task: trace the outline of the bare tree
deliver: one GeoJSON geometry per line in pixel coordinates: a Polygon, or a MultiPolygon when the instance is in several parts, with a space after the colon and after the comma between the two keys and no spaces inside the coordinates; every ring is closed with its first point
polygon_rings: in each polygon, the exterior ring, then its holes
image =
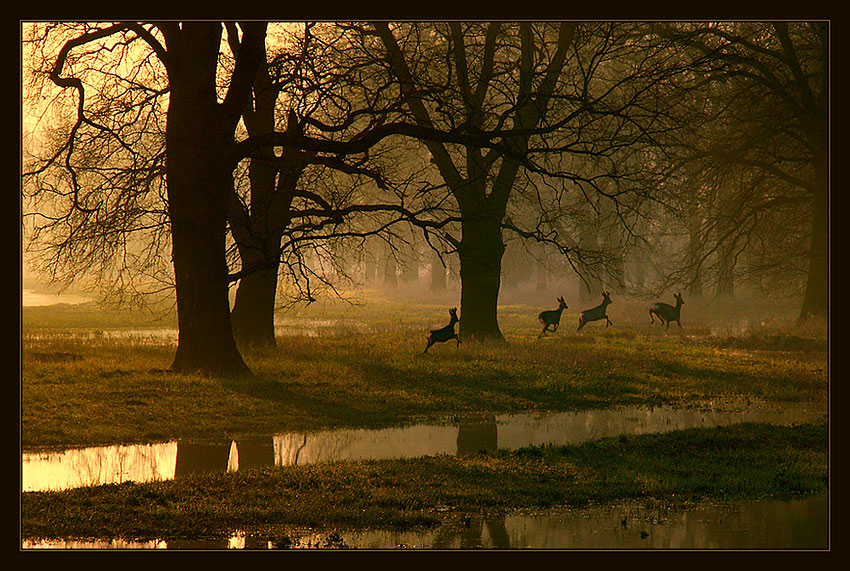
{"type": "MultiPolygon", "coordinates": [[[[48,223],[34,226],[34,233],[50,237],[52,267],[76,270],[118,268],[119,275],[141,258],[127,259],[131,244],[141,248],[152,262],[135,266],[143,272],[162,262],[161,252],[170,244],[180,332],[178,348],[172,368],[178,371],[202,370],[226,375],[248,372],[232,340],[227,284],[243,279],[245,287],[235,309],[238,332],[259,331],[273,339],[274,286],[284,250],[289,246],[289,266],[306,276],[302,246],[309,240],[328,240],[348,235],[361,238],[392,223],[382,219],[375,230],[326,231],[350,213],[391,214],[391,218],[416,217],[400,205],[355,204],[350,200],[332,203],[296,184],[309,163],[355,176],[367,176],[381,184],[380,176],[363,167],[363,159],[344,160],[345,155],[364,155],[389,135],[404,133],[408,125],[389,126],[363,137],[381,111],[370,105],[366,111],[345,109],[339,124],[322,124],[325,115],[300,108],[301,118],[290,108],[283,121],[277,120],[281,79],[278,59],[266,60],[265,24],[169,22],[152,24],[122,23],[107,25],[49,24],[34,31],[30,45],[45,64],[43,75],[60,88],[73,90],[77,97],[75,121],[57,139],[56,150],[24,175],[26,188],[33,188],[33,215],[48,223]],[[240,255],[240,269],[230,274],[225,257],[225,230],[229,228],[240,255]],[[247,158],[250,199],[244,202],[234,185],[233,177],[247,158]],[[305,134],[307,117],[314,117],[315,137],[305,134]],[[147,243],[143,231],[156,232],[155,239],[147,243]],[[238,133],[239,118],[243,119],[248,133],[238,133]],[[260,316],[265,327],[255,327],[254,318],[260,316]],[[351,125],[364,116],[366,124],[351,125]]],[[[316,81],[298,86],[301,106],[327,106],[328,94],[341,83],[316,81]]],[[[358,77],[349,77],[343,87],[358,85],[358,77]]]]}
{"type": "MultiPolygon", "coordinates": [[[[100,201],[92,204],[85,199],[86,186],[77,178],[77,148],[91,148],[92,142],[108,141],[114,146],[102,155],[104,168],[120,163],[122,152],[132,163],[145,145],[126,124],[137,124],[139,106],[134,106],[133,96],[152,99],[167,92],[164,165],[167,184],[167,206],[177,302],[179,341],[171,369],[182,373],[198,370],[227,376],[250,373],[235,345],[230,322],[225,254],[225,237],[228,200],[233,191],[231,156],[236,128],[249,96],[264,50],[266,23],[241,23],[234,68],[224,89],[219,89],[216,77],[224,27],[216,22],[166,22],[151,24],[123,22],[107,25],[48,26],[44,39],[64,34],[58,53],[51,54],[52,65],[48,77],[57,87],[72,90],[76,98],[76,119],[66,139],[40,172],[54,164],[61,164],[68,177],[67,186],[75,212],[87,220],[115,209],[100,201]],[[84,79],[93,70],[114,81],[87,84],[84,79]],[[95,106],[87,105],[86,96],[94,93],[95,106]]],[[[142,180],[128,183],[129,192],[151,191],[142,180]]]]}
{"type": "Polygon", "coordinates": [[[502,340],[497,318],[497,304],[501,273],[501,260],[505,248],[501,235],[501,225],[520,165],[517,159],[527,151],[530,136],[545,114],[575,32],[575,23],[560,24],[550,38],[527,22],[518,25],[451,23],[444,25],[394,25],[374,23],[374,32],[361,28],[363,36],[377,35],[385,51],[387,64],[399,82],[402,95],[414,124],[445,130],[461,125],[472,133],[494,128],[508,153],[485,149],[473,142],[451,148],[436,141],[425,142],[435,164],[458,205],[460,215],[461,239],[448,236],[460,255],[462,334],[467,339],[502,340]]]}
{"type": "MultiPolygon", "coordinates": [[[[718,230],[718,247],[726,252],[718,257],[721,261],[749,250],[764,261],[748,268],[757,276],[786,277],[801,271],[805,274],[800,320],[813,316],[828,316],[829,276],[829,23],[822,22],[746,22],[691,24],[655,24],[655,31],[704,56],[707,76],[711,79],[706,110],[709,119],[690,145],[691,157],[716,180],[724,180],[724,203],[717,217],[709,217],[709,226],[718,230]],[[808,228],[799,227],[804,219],[808,228]]],[[[700,260],[708,259],[711,252],[703,252],[700,260]]]]}

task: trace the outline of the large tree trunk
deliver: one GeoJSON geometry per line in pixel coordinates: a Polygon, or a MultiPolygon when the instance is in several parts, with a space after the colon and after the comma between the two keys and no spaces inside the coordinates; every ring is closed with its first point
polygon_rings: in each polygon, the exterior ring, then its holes
{"type": "MultiPolygon", "coordinates": [[[[250,214],[239,216],[232,214],[230,218],[231,230],[238,247],[243,271],[248,272],[240,280],[231,316],[234,336],[241,347],[275,347],[274,316],[280,254],[280,245],[284,221],[271,206],[275,197],[276,167],[255,160],[248,169],[251,186],[250,214]]],[[[274,159],[273,153],[268,151],[268,159],[274,159]]]]}
{"type": "MultiPolygon", "coordinates": [[[[250,206],[247,213],[235,197],[231,204],[230,221],[231,231],[239,251],[242,269],[249,272],[240,279],[231,316],[235,338],[241,347],[270,348],[275,347],[274,315],[282,232],[286,222],[282,208],[273,209],[276,193],[278,166],[275,151],[271,148],[262,150],[249,166],[250,206]]],[[[269,84],[267,64],[263,60],[253,82],[253,105],[249,106],[241,113],[250,137],[274,132],[275,127],[275,105],[278,92],[269,84]]]]}
{"type": "Polygon", "coordinates": [[[196,106],[186,110],[178,104],[176,93],[172,91],[168,120],[168,156],[167,167],[168,191],[177,302],[179,336],[177,350],[171,369],[178,372],[202,371],[219,375],[246,375],[249,371],[237,349],[231,327],[225,254],[226,201],[233,184],[230,172],[225,167],[223,137],[211,127],[216,121],[196,106]]]}
{"type": "Polygon", "coordinates": [[[185,23],[181,32],[171,36],[174,41],[168,48],[172,58],[169,71],[170,93],[166,132],[167,158],[166,170],[179,329],[177,350],[171,369],[177,372],[200,372],[227,376],[251,374],[236,347],[231,326],[225,248],[227,202],[234,188],[227,154],[232,144],[234,124],[227,125],[216,99],[215,72],[221,33],[220,23],[185,23]]]}
{"type": "Polygon", "coordinates": [[[235,337],[240,346],[244,347],[265,348],[275,347],[274,312],[278,279],[278,269],[276,265],[250,274],[243,277],[237,290],[234,306],[231,315],[233,331],[235,337]]]}
{"type": "Polygon", "coordinates": [[[463,341],[504,341],[497,319],[497,310],[501,270],[501,262],[505,249],[501,234],[500,221],[487,218],[477,218],[465,215],[462,224],[462,238],[459,251],[460,256],[461,298],[460,334],[463,341]]]}

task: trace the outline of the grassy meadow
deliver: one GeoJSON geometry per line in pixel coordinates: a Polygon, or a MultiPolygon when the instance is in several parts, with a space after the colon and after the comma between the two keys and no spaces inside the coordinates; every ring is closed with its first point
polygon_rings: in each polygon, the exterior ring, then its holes
{"type": "MultiPolygon", "coordinates": [[[[24,450],[183,439],[201,442],[282,432],[354,427],[380,428],[471,412],[508,413],[597,409],[625,405],[691,405],[725,399],[826,402],[829,394],[828,338],[824,325],[799,329],[775,317],[750,317],[745,325],[685,305],[681,329],[650,326],[645,304],[624,302],[609,309],[613,327],[597,321],[576,332],[578,310],[565,310],[559,331],[541,338],[536,314],[557,304],[507,304],[500,307],[500,326],[507,341],[505,345],[437,344],[423,356],[427,331],[446,324],[452,300],[434,301],[364,292],[356,304],[328,300],[280,313],[277,349],[243,354],[256,379],[223,379],[168,373],[177,339],[154,332],[174,327],[174,318],[157,319],[149,314],[74,306],[27,307],[22,309],[21,442],[24,450]]],[[[614,439],[572,447],[539,447],[467,458],[437,457],[391,461],[363,461],[194,476],[184,480],[23,494],[22,525],[25,536],[92,537],[110,533],[126,537],[221,535],[239,525],[273,536],[286,526],[395,528],[435,524],[434,504],[447,504],[460,511],[500,510],[633,499],[673,502],[815,494],[827,488],[827,424],[783,427],[749,424],[733,427],[614,439]]]]}
{"type": "Polygon", "coordinates": [[[167,371],[173,357],[175,338],[155,338],[149,330],[173,326],[173,321],[153,321],[149,315],[90,310],[83,306],[24,308],[22,330],[22,443],[24,447],[79,446],[181,438],[216,439],[289,430],[314,430],[341,427],[381,427],[464,412],[506,413],[592,409],[621,405],[683,405],[713,399],[746,397],[771,401],[826,400],[828,392],[827,336],[758,329],[736,335],[713,335],[710,328],[686,324],[681,330],[613,319],[612,328],[599,321],[575,332],[576,313],[565,311],[559,332],[540,338],[535,307],[514,305],[500,307],[500,325],[508,344],[489,346],[448,343],[435,345],[423,356],[427,331],[449,321],[445,304],[402,302],[377,297],[356,305],[328,302],[280,316],[281,335],[276,350],[244,353],[256,380],[221,380],[198,375],[176,375],[167,371]],[[120,330],[142,331],[139,335],[122,338],[113,334],[120,330]]]}

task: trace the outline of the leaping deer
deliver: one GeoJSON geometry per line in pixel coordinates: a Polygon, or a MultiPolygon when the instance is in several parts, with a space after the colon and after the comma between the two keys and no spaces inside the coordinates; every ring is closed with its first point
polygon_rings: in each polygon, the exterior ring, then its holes
{"type": "Polygon", "coordinates": [[[675,307],[662,302],[655,303],[650,307],[649,312],[651,320],[651,324],[654,323],[653,315],[658,317],[663,326],[666,320],[666,325],[669,330],[670,321],[675,321],[681,329],[680,317],[681,307],[684,303],[684,302],[680,293],[676,293],[674,296],[676,303],[675,307]]]}
{"type": "Polygon", "coordinates": [[[538,314],[539,321],[545,326],[538,337],[538,338],[544,335],[549,330],[550,326],[553,326],[552,333],[557,331],[563,310],[568,307],[563,297],[558,297],[559,306],[557,309],[544,311],[538,314]]]}
{"type": "Polygon", "coordinates": [[[603,300],[600,305],[590,309],[582,311],[579,320],[577,331],[582,329],[588,322],[604,319],[606,319],[606,328],[611,325],[611,322],[607,315],[607,306],[612,303],[608,292],[602,292],[603,300]]]}
{"type": "Polygon", "coordinates": [[[435,343],[448,341],[456,338],[458,347],[461,342],[454,328],[455,324],[459,322],[456,308],[449,309],[450,321],[448,325],[439,329],[430,331],[428,338],[428,343],[423,354],[427,353],[428,349],[435,343]]]}

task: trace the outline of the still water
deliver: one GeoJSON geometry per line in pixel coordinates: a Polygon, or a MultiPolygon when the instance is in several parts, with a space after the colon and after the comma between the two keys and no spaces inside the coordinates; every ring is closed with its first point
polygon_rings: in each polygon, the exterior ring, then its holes
{"type": "MultiPolygon", "coordinates": [[[[314,548],[343,547],[366,549],[414,548],[419,549],[793,549],[829,549],[829,497],[823,496],[791,501],[766,500],[727,505],[702,505],[683,511],[652,511],[634,504],[624,503],[611,506],[574,509],[548,510],[544,513],[521,513],[493,518],[446,516],[442,525],[431,530],[415,532],[375,531],[339,532],[333,537],[325,533],[303,536],[287,546],[293,548],[314,548]]],[[[280,546],[236,532],[229,537],[219,540],[158,540],[146,542],[128,542],[120,540],[85,541],[23,541],[22,548],[98,549],[272,549],[280,546]]]]}
{"type": "MultiPolygon", "coordinates": [[[[809,422],[826,417],[825,403],[770,404],[721,402],[709,403],[698,408],[637,407],[562,413],[507,415],[480,414],[457,417],[452,422],[376,430],[360,429],[278,434],[211,444],[183,441],[100,447],[22,454],[22,491],[61,490],[82,486],[133,481],[140,482],[178,478],[197,473],[247,470],[253,467],[298,465],[339,460],[399,458],[441,454],[465,454],[546,444],[569,445],[621,434],[646,434],[697,427],[713,427],[745,422],[762,422],[785,425],[809,422]]],[[[498,518],[462,517],[439,505],[434,510],[445,513],[442,526],[422,532],[364,531],[302,537],[287,547],[303,548],[344,546],[371,549],[403,548],[456,549],[479,548],[590,549],[641,548],[699,549],[706,548],[743,549],[826,549],[829,545],[829,499],[824,496],[787,502],[770,500],[729,505],[706,505],[679,512],[652,512],[636,504],[512,514],[498,518]]],[[[22,548],[173,549],[265,549],[278,547],[236,531],[228,539],[136,542],[117,540],[87,541],[22,541],[22,548]]]]}
{"type": "Polygon", "coordinates": [[[181,440],[165,442],[83,448],[46,452],[26,452],[22,454],[22,491],[64,490],[76,487],[133,481],[140,482],[178,478],[188,474],[213,471],[236,471],[262,466],[283,466],[342,460],[405,458],[441,454],[455,455],[546,444],[569,445],[621,434],[646,434],[697,427],[715,427],[744,422],[760,422],[787,425],[812,421],[826,416],[826,405],[821,403],[791,403],[780,406],[768,403],[723,403],[707,404],[698,408],[634,407],[573,412],[508,415],[483,414],[462,416],[440,424],[421,424],[397,428],[336,430],[303,433],[293,432],[204,444],[181,440]]]}
{"type": "MultiPolygon", "coordinates": [[[[480,548],[599,549],[826,549],[829,544],[829,498],[825,495],[814,498],[791,501],[768,500],[720,506],[706,505],[683,511],[669,511],[654,514],[630,504],[570,510],[552,510],[539,514],[521,514],[489,519],[473,517],[458,524],[440,526],[434,531],[414,533],[383,531],[340,533],[342,543],[348,546],[362,548],[387,548],[391,547],[469,549],[480,548]]],[[[300,544],[324,546],[329,542],[327,536],[316,535],[300,539],[300,544]]]]}

